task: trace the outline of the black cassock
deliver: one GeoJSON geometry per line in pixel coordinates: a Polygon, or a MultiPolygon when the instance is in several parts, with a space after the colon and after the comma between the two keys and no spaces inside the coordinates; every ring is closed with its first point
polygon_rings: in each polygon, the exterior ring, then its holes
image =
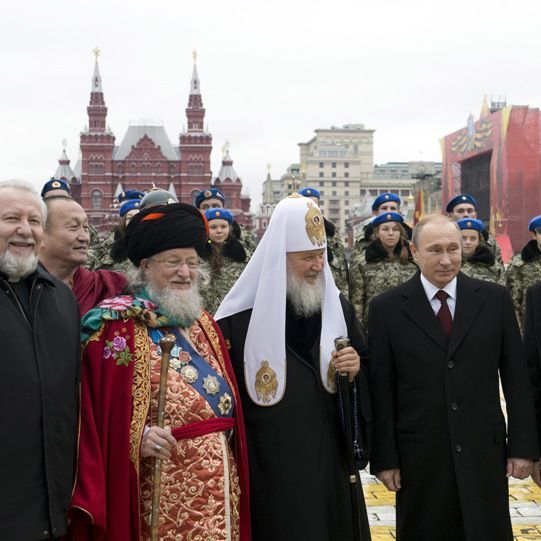
{"type": "MultiPolygon", "coordinates": [[[[296,318],[288,305],[286,314],[287,376],[285,392],[281,402],[269,407],[259,406],[252,401],[246,391],[244,376],[244,345],[251,314],[251,309],[218,321],[227,341],[241,396],[245,419],[250,463],[250,490],[252,521],[252,534],[254,541],[347,541],[353,540],[351,503],[346,458],[346,447],[338,410],[337,395],[328,393],[321,382],[319,367],[319,342],[321,319],[319,314],[309,318],[296,318]]],[[[366,340],[350,303],[341,297],[351,345],[355,348],[361,357],[362,368],[357,380],[359,385],[361,420],[365,431],[369,429],[370,403],[366,381],[366,340]]],[[[362,541],[369,540],[370,536],[364,504],[361,509],[363,526],[362,541]]]]}

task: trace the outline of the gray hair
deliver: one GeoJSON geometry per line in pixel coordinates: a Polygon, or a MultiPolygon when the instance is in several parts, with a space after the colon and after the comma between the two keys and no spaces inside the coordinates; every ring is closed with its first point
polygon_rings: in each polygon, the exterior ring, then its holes
{"type": "Polygon", "coordinates": [[[453,224],[459,234],[460,230],[456,222],[449,217],[445,215],[439,214],[431,214],[426,216],[417,223],[414,228],[412,233],[411,242],[415,248],[419,248],[419,243],[420,235],[422,231],[425,226],[431,223],[438,223],[442,224],[449,223],[453,224]]]}
{"type": "Polygon", "coordinates": [[[12,179],[13,180],[0,181],[0,191],[4,189],[15,189],[28,192],[38,200],[42,211],[43,223],[44,228],[47,218],[47,208],[45,204],[37,191],[32,184],[24,180],[12,179]]]}

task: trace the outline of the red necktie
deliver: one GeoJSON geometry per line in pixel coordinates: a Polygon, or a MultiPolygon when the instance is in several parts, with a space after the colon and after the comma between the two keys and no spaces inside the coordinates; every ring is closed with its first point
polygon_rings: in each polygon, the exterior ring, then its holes
{"type": "Polygon", "coordinates": [[[441,302],[441,306],[436,316],[440,322],[445,333],[449,338],[452,330],[452,318],[451,313],[449,307],[447,303],[447,299],[449,296],[445,291],[440,290],[433,296],[441,302]]]}

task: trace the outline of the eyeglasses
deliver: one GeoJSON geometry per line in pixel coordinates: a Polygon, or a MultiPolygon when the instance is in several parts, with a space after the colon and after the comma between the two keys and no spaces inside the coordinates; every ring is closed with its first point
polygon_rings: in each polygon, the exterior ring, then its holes
{"type": "Polygon", "coordinates": [[[160,259],[153,258],[149,258],[149,261],[157,262],[162,263],[166,266],[166,268],[172,269],[181,268],[185,266],[190,270],[196,270],[198,267],[198,261],[193,259],[189,260],[183,260],[174,258],[160,259]]]}

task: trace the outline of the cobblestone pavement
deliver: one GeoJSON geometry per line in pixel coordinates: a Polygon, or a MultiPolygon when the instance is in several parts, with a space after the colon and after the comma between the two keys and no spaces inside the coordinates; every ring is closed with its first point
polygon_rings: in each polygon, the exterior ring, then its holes
{"type": "MultiPolygon", "coordinates": [[[[535,485],[531,479],[523,481],[511,479],[510,484],[510,512],[513,524],[514,541],[541,540],[541,490],[535,485]]],[[[388,491],[377,479],[365,472],[361,472],[361,476],[372,534],[372,541],[387,541],[395,539],[395,498],[394,493],[388,491]]]]}

